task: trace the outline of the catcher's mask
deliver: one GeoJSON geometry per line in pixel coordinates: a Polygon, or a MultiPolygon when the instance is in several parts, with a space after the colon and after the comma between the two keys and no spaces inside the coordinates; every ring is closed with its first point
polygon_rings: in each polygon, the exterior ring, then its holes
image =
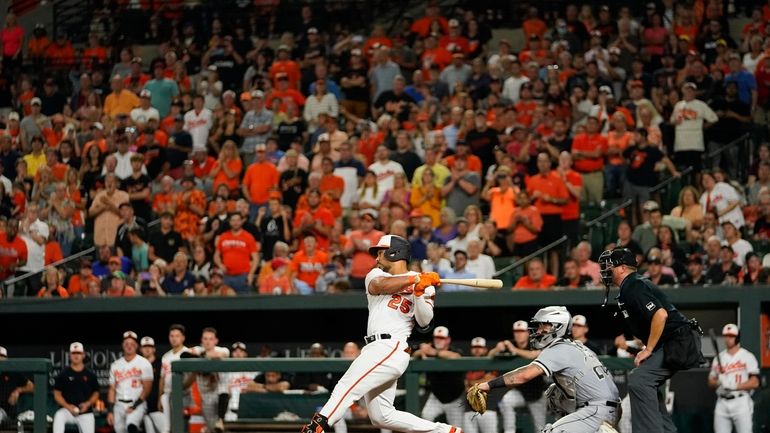
{"type": "Polygon", "coordinates": [[[600,273],[602,281],[606,288],[605,299],[602,306],[606,305],[610,287],[613,283],[613,269],[617,266],[624,265],[636,268],[637,266],[636,255],[627,248],[618,248],[611,250],[606,250],[599,256],[598,263],[600,266],[600,273]]]}
{"type": "Polygon", "coordinates": [[[547,347],[559,338],[563,338],[568,334],[571,320],[571,315],[565,306],[551,306],[540,309],[530,321],[530,346],[535,349],[540,350],[547,347]],[[539,328],[541,324],[548,324],[552,325],[550,330],[546,332],[540,332],[539,328]]]}
{"type": "Polygon", "coordinates": [[[384,256],[388,261],[395,262],[401,260],[409,262],[411,255],[411,248],[409,242],[402,237],[395,235],[384,235],[379,240],[377,244],[369,248],[369,253],[373,256],[377,256],[379,250],[385,250],[384,256]]]}

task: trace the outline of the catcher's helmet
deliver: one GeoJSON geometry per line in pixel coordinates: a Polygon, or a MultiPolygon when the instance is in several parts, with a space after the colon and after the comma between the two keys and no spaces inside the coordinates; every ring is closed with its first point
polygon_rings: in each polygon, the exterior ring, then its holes
{"type": "Polygon", "coordinates": [[[379,240],[377,244],[369,248],[369,253],[374,256],[377,256],[379,250],[385,250],[384,254],[386,259],[392,262],[403,260],[409,262],[411,255],[411,248],[409,242],[402,237],[395,235],[384,235],[379,240]]]}
{"type": "Polygon", "coordinates": [[[565,306],[550,306],[540,309],[530,321],[530,345],[535,349],[543,349],[551,344],[558,339],[566,336],[570,329],[571,315],[565,306]],[[543,333],[538,332],[538,328],[540,324],[552,324],[550,331],[543,333]]]}
{"type": "Polygon", "coordinates": [[[598,262],[600,266],[600,272],[603,284],[608,287],[612,285],[613,279],[612,269],[616,266],[625,265],[636,268],[637,266],[636,256],[629,248],[617,248],[612,250],[605,250],[600,256],[598,262]]]}

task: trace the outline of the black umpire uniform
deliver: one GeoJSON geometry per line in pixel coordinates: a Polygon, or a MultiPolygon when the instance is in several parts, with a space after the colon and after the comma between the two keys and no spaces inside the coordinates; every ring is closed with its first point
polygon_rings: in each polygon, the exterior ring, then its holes
{"type": "MultiPolygon", "coordinates": [[[[663,432],[676,432],[676,428],[665,406],[665,397],[658,389],[662,385],[678,371],[696,367],[703,362],[700,344],[700,328],[695,320],[689,320],[675,308],[664,293],[649,280],[632,271],[620,284],[620,292],[617,298],[618,308],[632,334],[646,344],[649,339],[655,314],[661,309],[666,310],[667,316],[664,327],[658,342],[652,350],[652,354],[630,373],[628,380],[628,390],[630,397],[632,413],[632,430],[636,432],[654,433],[663,432]]],[[[616,249],[610,253],[610,261],[613,266],[624,265],[636,268],[636,257],[629,249],[616,249]]]]}

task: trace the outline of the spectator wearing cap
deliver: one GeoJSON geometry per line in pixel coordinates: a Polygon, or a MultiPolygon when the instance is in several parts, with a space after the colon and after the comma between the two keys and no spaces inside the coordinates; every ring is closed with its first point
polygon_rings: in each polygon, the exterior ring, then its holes
{"type": "Polygon", "coordinates": [[[90,258],[81,259],[78,273],[75,274],[70,277],[68,282],[67,289],[71,296],[88,296],[88,282],[99,282],[99,278],[94,275],[92,268],[92,262],[90,258]]]}
{"type": "Polygon", "coordinates": [[[719,262],[710,266],[709,267],[706,274],[706,280],[708,284],[715,285],[735,285],[739,283],[739,280],[741,269],[735,262],[735,254],[732,248],[728,245],[721,245],[719,252],[719,262]]]}
{"type": "Polygon", "coordinates": [[[150,90],[144,89],[139,92],[140,100],[140,105],[132,110],[131,111],[129,116],[138,129],[143,130],[151,117],[159,121],[160,117],[159,111],[151,105],[151,100],[152,94],[150,90]]]}
{"type": "Polygon", "coordinates": [[[291,49],[288,45],[282,44],[277,47],[277,57],[270,67],[269,72],[269,77],[273,80],[273,84],[276,88],[278,86],[277,79],[279,73],[285,73],[289,82],[289,87],[296,89],[298,89],[301,76],[300,66],[295,61],[291,59],[291,49]]]}
{"type": "Polygon", "coordinates": [[[67,424],[76,424],[80,433],[95,433],[95,421],[93,409],[99,398],[99,385],[96,374],[84,365],[85,356],[83,343],[74,342],[69,345],[69,365],[61,370],[54,380],[54,399],[61,408],[57,410],[54,416],[52,429],[54,433],[64,433],[67,424]]]}
{"type": "Polygon", "coordinates": [[[369,254],[369,247],[377,244],[380,237],[385,234],[381,231],[376,229],[377,220],[379,216],[378,211],[371,209],[365,209],[359,213],[360,223],[359,229],[351,231],[347,238],[347,242],[344,248],[344,254],[351,258],[350,276],[349,280],[353,289],[361,291],[365,289],[364,284],[364,280],[368,272],[373,269],[376,263],[375,259],[369,254]]]}
{"type": "Polygon", "coordinates": [[[556,277],[546,272],[544,262],[539,258],[533,258],[527,265],[527,273],[518,280],[512,290],[550,290],[556,283],[556,277]]]}
{"type": "Polygon", "coordinates": [[[682,86],[683,99],[675,104],[670,120],[675,126],[674,160],[679,167],[692,166],[698,173],[702,167],[701,156],[705,150],[703,129],[705,124],[713,124],[719,120],[718,116],[707,104],[694,98],[697,87],[693,82],[686,82],[682,86]]]}
{"type": "Polygon", "coordinates": [[[105,98],[103,109],[104,114],[112,119],[116,118],[119,114],[123,114],[128,115],[132,109],[140,105],[140,101],[136,94],[125,88],[123,77],[119,75],[112,76],[111,85],[112,92],[105,98]]]}
{"type": "Polygon", "coordinates": [[[670,273],[673,273],[669,267],[667,270],[663,263],[660,250],[655,247],[648,255],[646,262],[648,266],[644,276],[648,278],[654,284],[659,287],[670,287],[677,284],[677,279],[670,273]]]}
{"type": "Polygon", "coordinates": [[[21,143],[25,148],[30,145],[31,141],[36,137],[41,137],[43,132],[43,128],[50,128],[51,126],[50,120],[41,112],[42,103],[39,97],[32,97],[30,100],[30,112],[26,114],[20,123],[20,129],[21,143]]]}
{"type": "Polygon", "coordinates": [[[137,296],[136,290],[127,283],[127,275],[121,271],[117,270],[110,274],[107,279],[109,285],[104,293],[108,297],[133,297],[137,296]]]}
{"type": "Polygon", "coordinates": [[[740,205],[740,196],[734,187],[725,182],[718,182],[715,177],[714,173],[708,172],[704,172],[701,176],[701,182],[704,189],[699,201],[705,215],[710,212],[715,211],[720,224],[726,221],[732,221],[736,228],[741,229],[745,224],[744,217],[740,205]]]}
{"type": "Polygon", "coordinates": [[[523,74],[521,68],[521,63],[516,59],[511,62],[510,75],[505,81],[503,87],[503,96],[509,99],[515,104],[519,102],[520,98],[520,90],[523,84],[530,81],[530,78],[523,74]]]}
{"type": "Polygon", "coordinates": [[[150,80],[150,76],[142,71],[142,63],[143,61],[141,57],[136,56],[131,59],[130,72],[124,77],[124,84],[126,89],[136,94],[140,93],[146,83],[150,80]]]}
{"type": "Polygon", "coordinates": [[[405,91],[406,87],[406,83],[405,78],[401,75],[395,75],[391,88],[380,93],[373,103],[372,110],[373,116],[376,118],[383,114],[387,114],[394,117],[403,122],[407,120],[411,109],[416,104],[414,99],[405,91]]]}
{"type": "MultiPolygon", "coordinates": [[[[210,281],[208,282],[206,296],[219,296],[228,297],[237,296],[238,294],[233,288],[225,284],[223,269],[213,267],[210,273],[210,281]]],[[[205,277],[197,277],[196,281],[203,279],[204,285],[206,282],[205,277]]]]}
{"type": "Polygon", "coordinates": [[[276,75],[277,85],[267,96],[267,106],[272,107],[274,106],[273,101],[277,99],[280,101],[279,108],[279,113],[286,113],[287,109],[287,102],[289,101],[293,102],[294,106],[300,109],[305,105],[306,98],[295,88],[290,87],[288,75],[286,72],[280,72],[276,75]]]}
{"type": "Polygon", "coordinates": [[[681,285],[703,285],[707,284],[706,277],[704,270],[704,258],[698,253],[689,255],[687,262],[687,272],[684,278],[680,282],[681,285]]]}
{"type": "Polygon", "coordinates": [[[341,105],[350,113],[359,118],[365,118],[368,112],[370,97],[369,88],[368,69],[365,63],[362,50],[359,48],[355,48],[350,51],[350,62],[343,69],[340,81],[341,90],[344,92],[345,98],[341,101],[341,105]]]}
{"type": "MultiPolygon", "coordinates": [[[[468,279],[476,278],[476,274],[470,271],[466,268],[468,261],[468,254],[463,249],[457,249],[451,254],[454,259],[452,268],[444,273],[441,278],[468,279]]],[[[463,291],[473,290],[471,287],[451,284],[442,284],[439,288],[442,292],[463,291]]]]}
{"type": "Polygon", "coordinates": [[[471,66],[465,62],[465,52],[468,52],[462,46],[453,42],[449,43],[455,45],[452,51],[452,63],[444,68],[440,74],[439,79],[447,85],[450,91],[450,95],[454,95],[458,88],[459,83],[462,87],[469,79],[473,72],[471,66]]]}
{"type": "Polygon", "coordinates": [[[730,221],[726,221],[721,224],[723,229],[725,243],[732,247],[735,255],[734,257],[734,261],[738,266],[742,267],[746,264],[745,261],[746,255],[753,252],[753,246],[747,241],[743,239],[740,230],[730,221]]]}
{"type": "Polygon", "coordinates": [[[263,278],[259,283],[258,293],[265,295],[286,295],[295,293],[291,279],[290,280],[289,260],[282,257],[275,257],[263,266],[270,266],[272,270],[271,274],[263,278]]]}
{"type": "Polygon", "coordinates": [[[249,104],[244,106],[245,113],[237,134],[244,138],[241,149],[242,157],[244,164],[248,165],[252,163],[254,159],[254,155],[258,144],[264,144],[267,139],[271,134],[273,129],[273,112],[265,108],[264,99],[264,93],[259,90],[254,90],[247,97],[249,104]]]}
{"type": "Polygon", "coordinates": [[[584,185],[582,197],[582,201],[590,203],[598,203],[603,199],[604,187],[603,171],[604,165],[604,155],[607,150],[607,138],[599,132],[599,120],[595,117],[589,117],[586,123],[585,132],[576,134],[573,139],[571,152],[574,160],[574,167],[577,172],[581,173],[584,185]]]}

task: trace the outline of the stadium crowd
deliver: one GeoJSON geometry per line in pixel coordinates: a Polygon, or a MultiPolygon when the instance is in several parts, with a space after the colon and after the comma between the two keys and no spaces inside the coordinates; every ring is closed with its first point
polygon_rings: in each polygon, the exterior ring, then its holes
{"type": "Polygon", "coordinates": [[[598,253],[581,235],[581,214],[631,197],[613,244],[632,248],[649,277],[658,284],[752,284],[768,282],[770,261],[753,249],[770,234],[770,146],[766,143],[770,103],[769,6],[749,10],[751,19],[739,32],[731,32],[722,1],[696,1],[694,7],[666,0],[649,3],[637,17],[627,5],[617,8],[570,5],[544,15],[530,4],[522,20],[523,48],[514,52],[512,40],[492,37],[493,27],[508,27],[471,8],[443,11],[431,2],[417,18],[404,18],[390,29],[376,23],[364,35],[306,5],[294,25],[277,26],[271,7],[245,7],[240,19],[228,20],[171,2],[157,9],[152,1],[137,9],[124,1],[94,13],[86,46],[77,48],[61,30],[51,40],[40,25],[28,36],[10,13],[0,34],[3,58],[0,74],[0,279],[34,274],[6,287],[5,296],[65,297],[335,293],[363,289],[363,278],[375,263],[367,248],[385,232],[410,239],[414,269],[454,277],[493,277],[496,257],[523,257],[567,235],[568,242],[531,261],[513,290],[599,287],[598,253]],[[672,175],[682,185],[678,206],[667,210],[649,189],[672,175]],[[73,268],[50,266],[93,245],[97,250],[73,268]],[[743,133],[751,138],[730,146],[743,133]]]}

